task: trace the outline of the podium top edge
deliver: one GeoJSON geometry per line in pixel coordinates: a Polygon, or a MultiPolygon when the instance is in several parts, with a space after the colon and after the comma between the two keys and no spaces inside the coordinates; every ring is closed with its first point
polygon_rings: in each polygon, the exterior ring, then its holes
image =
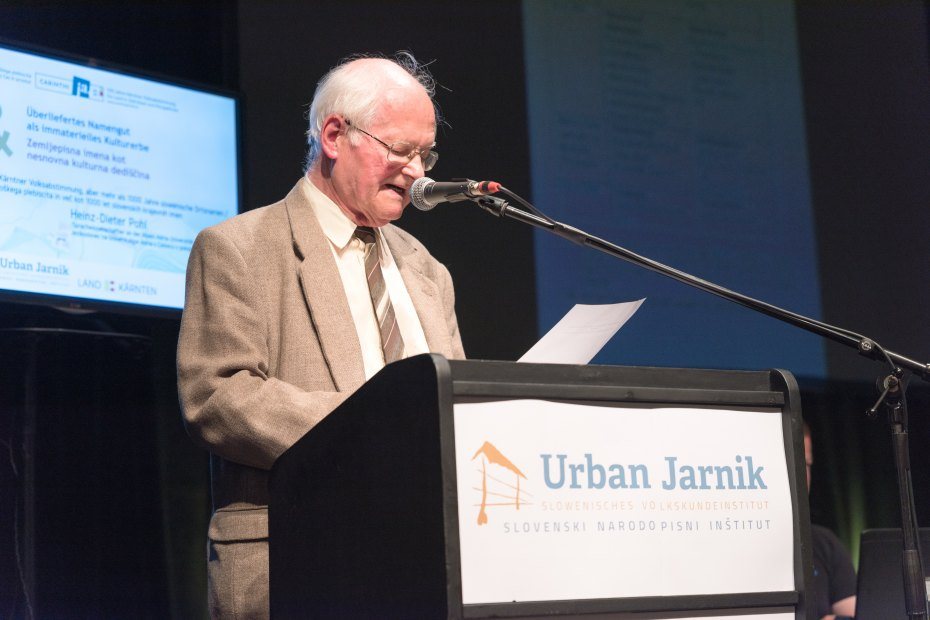
{"type": "Polygon", "coordinates": [[[784,391],[786,377],[792,377],[787,371],[771,369],[767,370],[733,370],[657,367],[553,364],[536,364],[481,360],[448,360],[453,382],[479,382],[500,381],[510,383],[535,384],[582,384],[590,386],[616,387],[625,385],[643,387],[690,389],[722,389],[752,392],[784,391]]]}

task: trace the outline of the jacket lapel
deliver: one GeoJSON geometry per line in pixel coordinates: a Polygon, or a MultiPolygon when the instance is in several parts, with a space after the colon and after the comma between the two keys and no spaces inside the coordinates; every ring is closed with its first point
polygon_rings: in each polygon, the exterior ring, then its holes
{"type": "Polygon", "coordinates": [[[454,354],[447,324],[441,306],[441,295],[437,283],[422,271],[426,263],[416,248],[412,246],[389,225],[382,229],[392,254],[412,301],[424,333],[429,350],[450,357],[454,354]]]}
{"type": "Polygon", "coordinates": [[[305,299],[327,364],[337,391],[353,391],[366,381],[360,345],[337,266],[326,238],[311,207],[309,198],[303,184],[310,182],[305,176],[285,198],[295,252],[300,261],[299,276],[305,299]]]}

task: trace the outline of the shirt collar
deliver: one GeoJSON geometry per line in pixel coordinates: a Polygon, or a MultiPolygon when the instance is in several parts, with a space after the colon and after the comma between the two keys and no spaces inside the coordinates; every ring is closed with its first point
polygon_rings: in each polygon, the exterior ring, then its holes
{"type": "Polygon", "coordinates": [[[335,248],[341,251],[347,246],[352,239],[356,226],[335,203],[318,188],[314,184],[308,177],[304,176],[302,181],[306,183],[311,200],[311,206],[320,224],[322,230],[335,248]]]}
{"type": "MultiPolygon", "coordinates": [[[[354,237],[356,226],[335,203],[327,196],[305,175],[302,181],[307,185],[311,206],[324,234],[338,252],[342,253],[354,237]]],[[[374,228],[374,233],[378,240],[378,250],[382,265],[393,265],[393,258],[381,228],[374,228]]]]}

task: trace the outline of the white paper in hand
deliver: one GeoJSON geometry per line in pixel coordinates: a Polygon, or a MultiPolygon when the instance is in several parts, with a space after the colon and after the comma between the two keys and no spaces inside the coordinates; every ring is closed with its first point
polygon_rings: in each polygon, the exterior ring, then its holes
{"type": "Polygon", "coordinates": [[[634,314],[646,298],[636,301],[613,304],[595,305],[577,304],[545,335],[525,354],[517,361],[533,363],[587,364],[634,314]]]}

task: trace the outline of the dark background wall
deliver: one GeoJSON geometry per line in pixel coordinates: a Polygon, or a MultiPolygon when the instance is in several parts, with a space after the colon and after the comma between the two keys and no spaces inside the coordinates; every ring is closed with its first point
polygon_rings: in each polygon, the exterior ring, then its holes
{"type": "MultiPolygon", "coordinates": [[[[926,7],[920,2],[844,3],[838,2],[799,2],[797,12],[811,173],[825,320],[868,335],[893,350],[926,359],[930,337],[930,288],[925,286],[927,271],[927,234],[930,224],[930,185],[926,172],[930,163],[930,133],[927,122],[930,105],[930,74],[928,68],[926,7]]],[[[831,377],[860,380],[874,372],[870,364],[833,345],[827,351],[831,377]]]]}
{"type": "MultiPolygon", "coordinates": [[[[850,3],[817,1],[796,3],[806,116],[811,183],[820,263],[824,320],[868,335],[892,350],[926,361],[930,340],[928,270],[926,234],[930,225],[930,180],[926,173],[930,159],[930,72],[928,68],[926,3],[917,2],[882,2],[850,3]]],[[[826,351],[831,382],[807,382],[804,408],[814,430],[816,460],[811,500],[813,520],[833,526],[856,550],[856,535],[863,527],[898,526],[897,497],[886,424],[867,421],[863,414],[876,394],[869,381],[884,369],[831,342],[826,351]]],[[[919,380],[912,388],[911,435],[914,484],[918,495],[918,519],[927,526],[930,507],[930,459],[923,448],[930,438],[926,389],[919,380]]]]}
{"type": "MultiPolygon", "coordinates": [[[[226,0],[191,5],[179,2],[96,2],[0,3],[0,37],[180,78],[243,91],[245,209],[283,197],[301,174],[306,107],[318,77],[341,57],[354,52],[410,50],[430,65],[441,85],[437,98],[448,123],[437,136],[442,157],[435,178],[471,177],[497,179],[530,199],[519,2],[267,2],[226,0]]],[[[803,2],[797,11],[825,319],[874,337],[890,348],[922,360],[930,357],[927,275],[930,183],[930,142],[926,6],[921,2],[887,3],[803,2]]],[[[165,576],[159,609],[176,618],[204,614],[204,540],[209,507],[206,456],[191,445],[181,427],[173,375],[177,320],[98,314],[78,317],[43,307],[0,304],[0,329],[37,327],[120,332],[143,336],[148,344],[141,356],[91,340],[63,345],[38,357],[42,376],[58,388],[39,392],[45,409],[59,414],[41,419],[38,432],[91,454],[111,453],[126,465],[122,482],[102,491],[102,510],[127,511],[140,524],[134,544],[146,552],[123,546],[132,533],[97,532],[93,543],[151,557],[146,567],[165,576]],[[118,383],[143,399],[133,399],[99,377],[119,377],[118,383]]],[[[468,355],[479,358],[514,360],[537,339],[531,232],[468,207],[449,206],[426,214],[410,212],[400,221],[449,266],[457,285],[458,311],[468,355]]],[[[893,471],[885,425],[862,418],[874,398],[871,382],[880,369],[831,344],[828,353],[831,381],[802,381],[806,416],[814,427],[818,459],[812,497],[813,519],[836,528],[850,542],[864,526],[895,526],[897,516],[893,471]]],[[[19,456],[15,425],[21,421],[25,344],[18,335],[1,339],[0,437],[16,463],[19,456]]],[[[918,517],[930,514],[930,459],[920,450],[928,443],[927,392],[915,388],[912,435],[918,517]]],[[[70,469],[73,483],[113,470],[113,460],[89,458],[86,466],[54,450],[45,452],[47,481],[57,476],[54,465],[70,469]]],[[[20,470],[0,466],[2,550],[9,547],[20,470]]],[[[0,555],[0,616],[21,607],[9,554],[0,555]]],[[[79,604],[100,613],[113,588],[98,577],[93,596],[79,604]]],[[[66,509],[49,504],[48,529],[66,509]]],[[[87,567],[101,574],[110,552],[87,567]]],[[[38,544],[59,544],[40,530],[38,544]]]]}
{"type": "MultiPolygon", "coordinates": [[[[435,179],[467,178],[499,180],[520,193],[529,193],[529,167],[525,116],[520,2],[399,2],[387,8],[380,1],[333,3],[322,8],[299,1],[273,3],[245,1],[239,3],[240,85],[246,97],[246,135],[249,187],[247,208],[278,201],[300,177],[305,149],[306,109],[318,79],[340,58],[359,52],[391,53],[403,49],[413,51],[421,62],[435,61],[429,67],[439,82],[437,99],[447,123],[438,133],[439,165],[430,173],[435,179]]],[[[484,359],[516,359],[536,341],[531,231],[513,222],[495,220],[475,207],[447,205],[425,214],[408,208],[400,225],[415,234],[453,273],[459,305],[459,320],[467,355],[484,359]]]]}

